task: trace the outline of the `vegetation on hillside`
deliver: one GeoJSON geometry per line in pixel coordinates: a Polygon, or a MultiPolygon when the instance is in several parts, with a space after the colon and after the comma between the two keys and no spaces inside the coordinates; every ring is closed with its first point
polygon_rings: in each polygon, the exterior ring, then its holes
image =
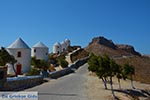
{"type": "Polygon", "coordinates": [[[149,57],[145,57],[141,56],[143,57],[136,56],[132,57],[125,58],[119,59],[115,59],[116,63],[122,66],[125,65],[123,64],[127,62],[131,65],[133,65],[135,70],[134,69],[135,73],[133,76],[133,78],[134,80],[146,83],[150,83],[150,78],[147,76],[150,76],[150,70],[149,72],[150,68],[150,58],[149,57]]]}
{"type": "Polygon", "coordinates": [[[75,53],[71,55],[71,58],[72,62],[76,61],[76,60],[84,58],[90,55],[89,54],[89,53],[84,50],[85,49],[81,49],[79,50],[75,53]]]}

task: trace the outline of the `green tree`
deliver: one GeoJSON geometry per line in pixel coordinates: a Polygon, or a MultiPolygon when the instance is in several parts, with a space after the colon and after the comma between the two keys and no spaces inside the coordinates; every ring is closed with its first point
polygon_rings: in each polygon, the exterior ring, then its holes
{"type": "Polygon", "coordinates": [[[14,67],[14,64],[18,61],[13,57],[15,56],[10,55],[5,48],[1,47],[0,52],[0,63],[3,67],[4,65],[5,67],[6,63],[11,63],[14,71],[17,77],[17,73],[14,67]]]}
{"type": "Polygon", "coordinates": [[[115,100],[117,99],[114,93],[113,84],[113,79],[112,79],[116,74],[117,76],[118,70],[118,66],[119,68],[118,64],[116,64],[114,60],[110,59],[110,67],[108,71],[109,75],[108,75],[110,78],[110,83],[112,94],[115,100]]]}
{"type": "Polygon", "coordinates": [[[35,58],[37,57],[32,57],[31,60],[31,65],[32,65],[36,68],[47,70],[49,65],[48,66],[48,62],[44,60],[38,59],[35,58]]]}
{"type": "Polygon", "coordinates": [[[135,88],[133,84],[133,76],[135,73],[135,71],[134,66],[130,65],[129,63],[125,63],[123,69],[123,74],[125,78],[129,77],[131,81],[131,84],[132,88],[135,88]]]}
{"type": "MultiPolygon", "coordinates": [[[[102,56],[99,56],[99,65],[100,67],[98,71],[97,72],[98,74],[97,73],[98,77],[101,77],[101,76],[98,75],[103,75],[102,76],[102,81],[103,81],[105,86],[107,86],[107,81],[110,81],[108,80],[107,80],[110,74],[109,75],[110,69],[110,58],[106,55],[102,56]]],[[[107,89],[106,87],[105,89],[107,89]]]]}
{"type": "Polygon", "coordinates": [[[117,80],[118,78],[119,89],[121,89],[121,81],[120,81],[123,77],[122,70],[121,66],[117,64],[116,67],[117,70],[115,71],[117,72],[116,74],[117,80]]]}
{"type": "Polygon", "coordinates": [[[96,72],[98,70],[99,64],[98,57],[96,56],[92,53],[90,56],[90,59],[88,61],[89,67],[88,65],[88,70],[92,72],[96,72]]]}
{"type": "Polygon", "coordinates": [[[110,59],[107,55],[101,56],[95,56],[93,53],[92,55],[91,53],[90,58],[88,62],[89,66],[88,69],[93,72],[95,72],[97,76],[101,79],[102,79],[102,80],[104,84],[105,89],[107,89],[107,81],[111,82],[110,83],[112,94],[115,100],[116,98],[116,97],[114,93],[113,86],[113,80],[112,78],[117,74],[118,68],[117,70],[118,66],[115,62],[114,60],[110,59]]]}
{"type": "Polygon", "coordinates": [[[107,76],[107,72],[106,74],[107,70],[107,68],[106,63],[102,56],[97,56],[92,53],[90,56],[90,58],[88,62],[89,65],[88,70],[93,72],[96,73],[97,76],[101,79],[102,79],[102,80],[104,84],[104,88],[107,89],[107,78],[106,80],[107,76]]]}

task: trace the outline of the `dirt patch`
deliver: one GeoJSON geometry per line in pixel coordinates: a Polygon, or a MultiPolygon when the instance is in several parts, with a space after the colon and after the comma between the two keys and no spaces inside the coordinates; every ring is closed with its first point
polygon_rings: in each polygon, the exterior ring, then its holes
{"type": "MultiPolygon", "coordinates": [[[[113,85],[115,92],[116,97],[117,95],[118,100],[150,100],[150,84],[145,84],[138,82],[133,81],[134,85],[135,89],[132,89],[130,82],[130,80],[125,80],[127,81],[121,80],[121,89],[119,89],[118,83],[116,78],[113,78],[113,85]]],[[[102,82],[99,78],[94,75],[90,73],[88,73],[87,78],[87,84],[86,82],[87,92],[86,90],[89,100],[113,100],[113,98],[111,94],[110,86],[108,83],[108,90],[105,90],[102,82]]]]}

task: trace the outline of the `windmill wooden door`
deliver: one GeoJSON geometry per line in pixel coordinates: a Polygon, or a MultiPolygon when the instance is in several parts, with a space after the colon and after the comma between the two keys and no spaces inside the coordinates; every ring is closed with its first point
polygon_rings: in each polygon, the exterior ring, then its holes
{"type": "Polygon", "coordinates": [[[22,65],[21,64],[17,64],[16,69],[17,75],[21,75],[22,65]]]}

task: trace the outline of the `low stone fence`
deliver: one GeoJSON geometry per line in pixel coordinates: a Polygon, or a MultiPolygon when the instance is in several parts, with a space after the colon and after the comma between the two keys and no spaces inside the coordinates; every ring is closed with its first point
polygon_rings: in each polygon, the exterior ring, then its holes
{"type": "Polygon", "coordinates": [[[89,58],[90,57],[84,57],[86,58],[79,59],[75,62],[73,64],[71,67],[77,69],[81,66],[85,64],[86,62],[87,64],[87,62],[89,58]]]}
{"type": "Polygon", "coordinates": [[[7,67],[2,66],[4,67],[0,66],[0,89],[2,89],[6,81],[7,73],[7,67]]]}
{"type": "Polygon", "coordinates": [[[41,76],[25,76],[23,77],[19,77],[7,78],[7,83],[6,81],[2,90],[8,90],[6,91],[11,90],[20,90],[24,89],[37,85],[41,84],[43,81],[43,77],[41,76]]]}
{"type": "MultiPolygon", "coordinates": [[[[5,91],[9,91],[14,90],[12,91],[18,90],[22,90],[30,87],[34,87],[33,86],[41,84],[43,81],[43,77],[40,75],[36,76],[31,76],[17,77],[7,78],[7,80],[4,80],[7,82],[4,82],[3,87],[4,88],[0,89],[1,90],[5,91]]],[[[75,62],[72,64],[68,66],[68,67],[58,71],[50,72],[50,78],[58,78],[68,74],[72,73],[81,66],[86,63],[89,58],[90,57],[85,57],[87,58],[80,59],[75,62]]]]}
{"type": "Polygon", "coordinates": [[[58,71],[50,72],[49,76],[50,74],[50,78],[54,78],[55,79],[61,77],[70,73],[75,72],[70,68],[72,67],[67,67],[69,68],[65,68],[63,69],[58,71]]]}
{"type": "Polygon", "coordinates": [[[53,79],[61,77],[68,74],[75,72],[73,71],[77,69],[88,61],[89,57],[85,57],[85,58],[78,60],[72,64],[68,66],[68,67],[58,71],[50,72],[50,78],[55,78],[53,79]]]}

